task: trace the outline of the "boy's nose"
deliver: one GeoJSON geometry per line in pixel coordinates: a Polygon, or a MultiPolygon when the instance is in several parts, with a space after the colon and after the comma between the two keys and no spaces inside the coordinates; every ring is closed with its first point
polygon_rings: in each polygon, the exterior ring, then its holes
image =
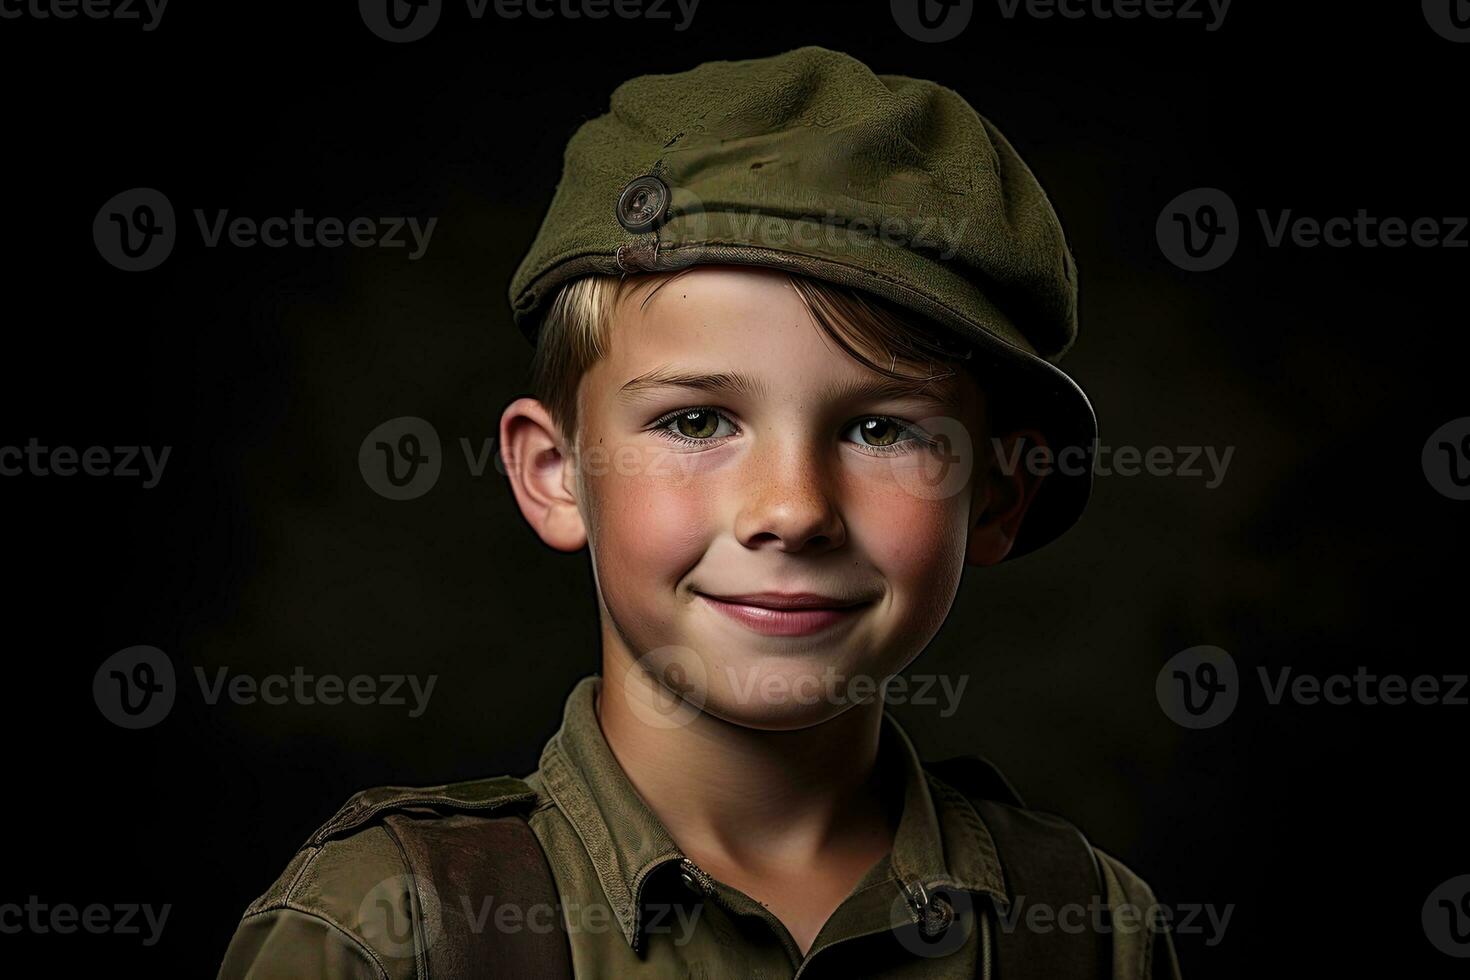
{"type": "Polygon", "coordinates": [[[751,548],[773,547],[781,551],[829,550],[845,543],[846,532],[828,466],[817,460],[808,447],[795,446],[788,448],[755,453],[748,462],[743,485],[744,498],[737,516],[735,534],[741,544],[751,548]]]}

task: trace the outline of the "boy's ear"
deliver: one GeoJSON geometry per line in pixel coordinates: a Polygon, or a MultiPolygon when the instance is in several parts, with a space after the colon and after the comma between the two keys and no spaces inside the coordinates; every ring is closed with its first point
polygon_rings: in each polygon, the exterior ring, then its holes
{"type": "Polygon", "coordinates": [[[977,480],[972,500],[969,535],[966,550],[966,565],[992,566],[1005,558],[1013,546],[1023,520],[1044,475],[1030,470],[1024,460],[1034,446],[1048,446],[1044,435],[1036,429],[1022,429],[1011,433],[999,440],[990,440],[984,459],[986,468],[977,480]]]}
{"type": "Polygon", "coordinates": [[[543,541],[555,550],[577,552],[587,544],[586,529],[574,490],[576,479],[573,460],[562,443],[557,425],[543,405],[537,399],[522,397],[512,402],[503,412],[499,428],[500,452],[505,472],[522,513],[543,541]]]}

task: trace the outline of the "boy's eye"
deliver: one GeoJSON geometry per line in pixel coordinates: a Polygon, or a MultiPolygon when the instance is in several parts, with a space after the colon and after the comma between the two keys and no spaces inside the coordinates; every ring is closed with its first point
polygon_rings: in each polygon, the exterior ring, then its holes
{"type": "Polygon", "coordinates": [[[891,418],[875,416],[863,420],[856,424],[861,439],[865,444],[875,448],[884,448],[897,444],[907,431],[907,428],[891,418]]]}
{"type": "MultiPolygon", "coordinates": [[[[686,445],[696,445],[709,442],[734,433],[734,425],[726,415],[713,408],[695,408],[681,410],[663,418],[654,424],[654,431],[672,441],[686,445]]],[[[903,452],[929,443],[923,433],[896,419],[886,416],[869,416],[856,421],[849,430],[858,444],[876,452],[903,452]]]]}
{"type": "Polygon", "coordinates": [[[677,442],[688,444],[710,441],[719,435],[730,434],[719,430],[722,422],[733,428],[726,416],[714,409],[698,408],[682,410],[661,420],[656,425],[656,431],[677,442]]]}

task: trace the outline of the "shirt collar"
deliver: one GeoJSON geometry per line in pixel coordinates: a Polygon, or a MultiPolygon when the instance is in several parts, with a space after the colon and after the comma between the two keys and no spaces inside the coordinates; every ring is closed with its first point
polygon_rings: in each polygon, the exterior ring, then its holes
{"type": "MultiPolygon", "coordinates": [[[[592,674],[575,685],[566,702],[562,727],[546,744],[539,763],[542,783],[582,841],[616,919],[631,947],[639,948],[643,887],[654,871],[685,856],[660,822],[638,795],[607,744],[596,715],[595,704],[600,678],[592,674]]],[[[961,795],[926,775],[913,744],[892,715],[884,711],[879,753],[899,772],[904,795],[902,811],[889,861],[879,864],[898,890],[919,882],[929,890],[948,888],[986,893],[1004,905],[1009,903],[993,838],[972,805],[961,795]]]]}

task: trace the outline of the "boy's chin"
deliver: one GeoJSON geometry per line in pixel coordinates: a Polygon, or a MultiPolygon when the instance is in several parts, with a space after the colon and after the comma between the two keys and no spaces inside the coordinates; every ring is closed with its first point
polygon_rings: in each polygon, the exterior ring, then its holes
{"type": "Polygon", "coordinates": [[[653,727],[670,730],[692,724],[702,715],[752,730],[791,731],[821,725],[860,705],[882,703],[883,684],[904,665],[892,650],[882,654],[850,646],[828,652],[806,651],[798,653],[724,649],[718,656],[682,642],[654,647],[628,667],[622,689],[634,714],[653,727]]]}
{"type": "Polygon", "coordinates": [[[830,704],[823,702],[816,704],[765,704],[756,706],[733,699],[727,704],[717,696],[707,699],[701,710],[730,724],[758,731],[797,731],[821,725],[839,716],[851,708],[853,704],[830,704]]]}
{"type": "Polygon", "coordinates": [[[869,679],[865,676],[830,664],[818,666],[807,660],[793,664],[767,660],[732,672],[711,671],[704,689],[701,710],[730,723],[757,730],[784,731],[804,729],[828,722],[859,704],[872,702],[878,697],[881,678],[869,679]]]}

